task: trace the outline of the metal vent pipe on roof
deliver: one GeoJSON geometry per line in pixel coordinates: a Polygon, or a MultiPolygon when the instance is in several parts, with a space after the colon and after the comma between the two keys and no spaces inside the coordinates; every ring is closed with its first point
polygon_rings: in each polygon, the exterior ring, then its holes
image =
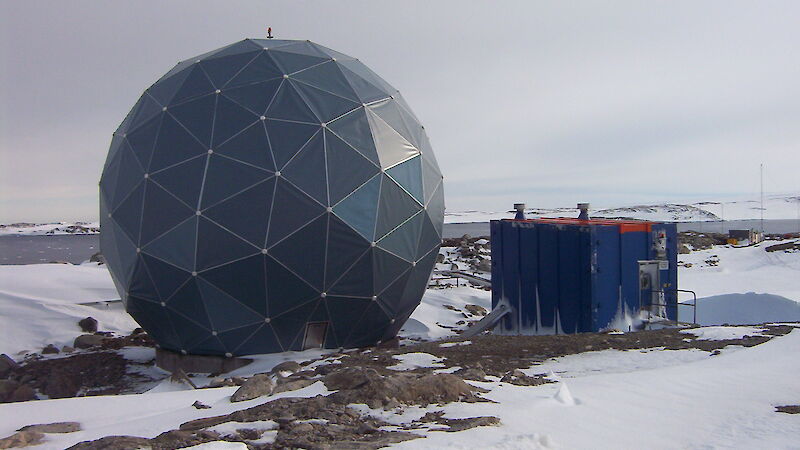
{"type": "Polygon", "coordinates": [[[515,220],[523,220],[525,219],[524,212],[526,205],[525,203],[515,203],[514,206],[514,210],[516,210],[515,220]]]}
{"type": "Polygon", "coordinates": [[[579,203],[578,202],[577,207],[579,209],[580,213],[578,217],[578,220],[589,220],[589,216],[588,212],[590,205],[589,203],[579,203]]]}

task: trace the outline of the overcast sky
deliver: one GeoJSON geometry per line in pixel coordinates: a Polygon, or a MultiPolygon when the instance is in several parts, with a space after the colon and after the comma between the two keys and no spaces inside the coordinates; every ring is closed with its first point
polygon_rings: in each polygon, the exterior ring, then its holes
{"type": "Polygon", "coordinates": [[[566,206],[582,200],[601,206],[670,201],[691,201],[758,195],[758,164],[764,162],[768,192],[799,192],[800,188],[800,1],[550,1],[486,2],[462,1],[239,1],[211,2],[193,1],[96,1],[0,2],[0,222],[97,219],[97,184],[113,131],[146,88],[178,61],[247,37],[264,37],[268,25],[279,38],[308,39],[357,57],[401,91],[425,126],[444,173],[447,209],[503,209],[520,200],[532,206],[566,206]]]}

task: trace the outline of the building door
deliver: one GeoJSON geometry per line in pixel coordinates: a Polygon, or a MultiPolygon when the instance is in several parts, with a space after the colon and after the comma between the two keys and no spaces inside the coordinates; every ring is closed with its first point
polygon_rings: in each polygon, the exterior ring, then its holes
{"type": "Polygon", "coordinates": [[[643,312],[648,312],[651,317],[666,317],[666,310],[664,302],[663,292],[660,288],[659,269],[659,260],[650,260],[648,261],[639,261],[639,298],[640,310],[643,312]]]}
{"type": "Polygon", "coordinates": [[[309,322],[306,326],[305,334],[303,342],[303,350],[314,348],[322,348],[324,345],[325,337],[328,325],[328,322],[309,322]]]}

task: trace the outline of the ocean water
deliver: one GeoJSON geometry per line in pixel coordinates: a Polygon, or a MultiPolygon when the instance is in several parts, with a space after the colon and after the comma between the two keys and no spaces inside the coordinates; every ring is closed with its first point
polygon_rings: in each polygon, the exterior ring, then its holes
{"type": "MultiPolygon", "coordinates": [[[[87,260],[95,253],[99,252],[99,235],[62,235],[40,236],[13,236],[0,236],[0,264],[32,264],[54,262],[80,263],[87,260]]],[[[759,220],[748,220],[744,221],[678,223],[678,231],[684,231],[691,230],[701,232],[726,232],[730,229],[760,229],[761,225],[759,220]]],[[[443,238],[451,238],[460,237],[466,234],[475,237],[489,235],[489,222],[475,222],[473,223],[452,223],[444,224],[443,231],[443,238]]],[[[792,233],[800,231],[800,225],[797,220],[764,220],[764,228],[767,233],[792,233]]]]}

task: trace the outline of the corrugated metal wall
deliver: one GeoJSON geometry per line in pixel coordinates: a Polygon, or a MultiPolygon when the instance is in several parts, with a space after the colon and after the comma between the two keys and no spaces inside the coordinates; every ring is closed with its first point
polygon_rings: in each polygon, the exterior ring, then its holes
{"type": "MultiPolygon", "coordinates": [[[[494,331],[501,334],[554,334],[597,331],[608,327],[621,317],[635,315],[640,309],[639,262],[656,259],[652,238],[654,230],[665,230],[667,237],[667,269],[660,271],[661,288],[665,290],[666,304],[675,305],[678,297],[668,290],[677,288],[677,237],[675,224],[617,222],[605,220],[591,221],[555,220],[511,220],[491,221],[492,253],[492,307],[504,302],[511,310],[494,331]]],[[[667,307],[668,319],[677,320],[675,307],[667,307]]]]}

